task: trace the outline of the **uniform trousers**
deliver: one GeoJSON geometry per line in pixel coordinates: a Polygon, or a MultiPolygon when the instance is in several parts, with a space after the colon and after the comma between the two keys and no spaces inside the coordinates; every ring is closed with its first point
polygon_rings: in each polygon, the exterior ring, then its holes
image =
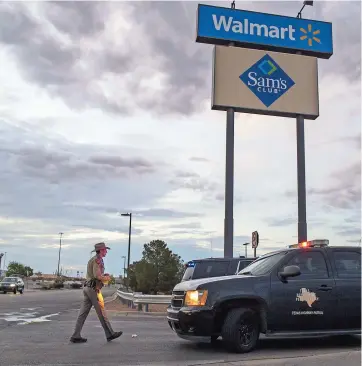
{"type": "Polygon", "coordinates": [[[84,287],[83,292],[83,300],[76,323],[74,332],[72,336],[74,338],[80,338],[82,329],[85,321],[93,305],[97,314],[101,324],[105,332],[106,337],[108,338],[114,334],[114,332],[109,321],[105,310],[103,297],[101,291],[88,287],[84,287]]]}

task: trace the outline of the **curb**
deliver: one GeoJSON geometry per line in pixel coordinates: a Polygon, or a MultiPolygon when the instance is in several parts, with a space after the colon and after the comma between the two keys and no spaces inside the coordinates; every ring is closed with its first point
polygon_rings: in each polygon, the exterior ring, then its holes
{"type": "MultiPolygon", "coordinates": [[[[167,366],[250,366],[285,366],[324,365],[339,366],[343,364],[356,366],[360,365],[361,351],[359,350],[352,350],[348,351],[344,351],[330,352],[322,354],[313,354],[309,356],[305,355],[284,357],[257,357],[245,358],[241,360],[223,360],[175,361],[167,362],[167,366]]],[[[165,366],[165,363],[156,362],[145,364],[142,363],[138,366],[165,366]]]]}
{"type": "Polygon", "coordinates": [[[166,317],[166,313],[152,312],[131,311],[121,311],[111,310],[107,310],[108,313],[114,316],[142,317],[166,317]]]}

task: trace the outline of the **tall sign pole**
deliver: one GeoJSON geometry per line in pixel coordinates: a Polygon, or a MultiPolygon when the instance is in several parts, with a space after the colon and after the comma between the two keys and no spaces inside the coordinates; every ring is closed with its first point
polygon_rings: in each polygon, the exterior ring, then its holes
{"type": "MultiPolygon", "coordinates": [[[[226,113],[226,158],[225,181],[225,206],[224,229],[224,258],[233,258],[233,248],[234,226],[233,210],[234,206],[234,134],[234,108],[229,108],[226,113]]],[[[231,5],[231,9],[235,9],[235,1],[233,1],[231,5]]],[[[235,45],[231,41],[229,45],[231,47],[235,45]]]]}
{"type": "MultiPolygon", "coordinates": [[[[296,118],[296,132],[297,154],[297,180],[298,202],[298,243],[301,243],[307,241],[307,228],[306,205],[306,187],[305,164],[305,134],[304,119],[303,115],[298,115],[296,118]]],[[[302,9],[298,12],[297,18],[301,19],[303,10],[306,5],[313,6],[313,1],[304,1],[302,9]]],[[[297,54],[301,55],[301,51],[298,51],[297,54]]]]}
{"type": "Polygon", "coordinates": [[[225,183],[225,207],[224,230],[224,258],[233,258],[233,213],[234,179],[234,110],[231,108],[227,110],[226,133],[226,160],[225,183]]]}
{"type": "Polygon", "coordinates": [[[304,116],[298,115],[296,119],[297,160],[297,179],[298,201],[298,243],[307,241],[307,231],[306,208],[306,188],[305,165],[305,137],[304,120],[304,116]]]}

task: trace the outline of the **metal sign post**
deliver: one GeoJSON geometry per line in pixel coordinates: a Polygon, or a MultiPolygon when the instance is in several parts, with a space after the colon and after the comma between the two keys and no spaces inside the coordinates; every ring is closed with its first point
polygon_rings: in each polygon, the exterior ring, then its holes
{"type": "Polygon", "coordinates": [[[224,258],[233,258],[233,213],[234,179],[234,110],[231,108],[227,110],[226,133],[226,159],[225,182],[225,207],[224,230],[224,258]]]}
{"type": "Polygon", "coordinates": [[[258,247],[259,241],[259,235],[257,231],[254,231],[252,234],[252,247],[254,250],[254,258],[256,258],[256,248],[258,247]]]}
{"type": "Polygon", "coordinates": [[[296,129],[297,151],[297,172],[298,206],[298,243],[302,242],[307,241],[307,233],[306,210],[306,189],[305,166],[305,144],[304,121],[304,116],[297,116],[296,121],[296,129]]]}

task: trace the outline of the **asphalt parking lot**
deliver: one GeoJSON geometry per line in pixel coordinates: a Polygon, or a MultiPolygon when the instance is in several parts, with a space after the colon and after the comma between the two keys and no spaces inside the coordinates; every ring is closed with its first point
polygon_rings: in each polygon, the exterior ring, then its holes
{"type": "MultiPolygon", "coordinates": [[[[257,350],[249,354],[242,355],[230,354],[223,349],[221,340],[214,347],[209,344],[196,344],[179,339],[172,331],[164,318],[141,315],[110,314],[111,321],[115,330],[121,329],[125,332],[120,339],[107,343],[102,329],[95,314],[91,313],[85,324],[83,335],[89,339],[86,344],[70,344],[69,339],[73,329],[81,297],[81,290],[63,290],[59,291],[47,291],[29,292],[22,295],[6,295],[0,297],[0,366],[15,365],[137,365],[161,365],[238,364],[235,362],[245,362],[255,364],[264,364],[267,360],[269,364],[298,365],[302,362],[318,365],[326,364],[327,360],[330,366],[343,356],[344,360],[349,359],[349,366],[360,365],[360,337],[339,337],[320,339],[302,339],[276,340],[262,339],[257,350]],[[313,355],[313,359],[304,358],[313,355]]],[[[112,294],[112,290],[106,289],[105,296],[112,294]]]]}

